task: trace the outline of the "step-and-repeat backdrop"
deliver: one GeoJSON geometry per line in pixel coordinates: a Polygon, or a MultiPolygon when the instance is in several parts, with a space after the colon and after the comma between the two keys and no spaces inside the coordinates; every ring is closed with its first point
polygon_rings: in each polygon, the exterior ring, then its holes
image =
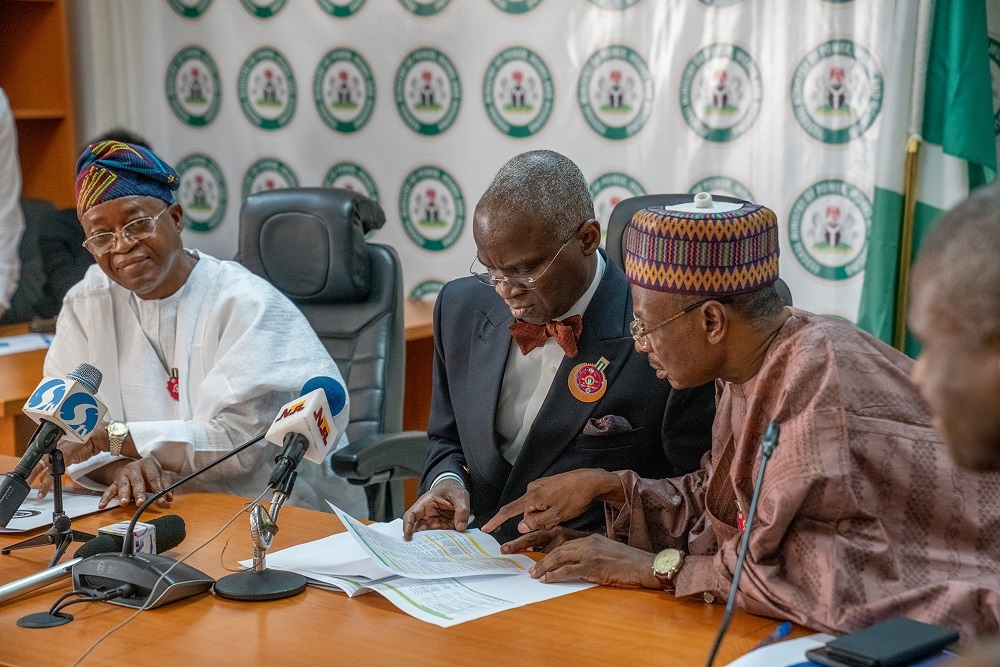
{"type": "Polygon", "coordinates": [[[562,152],[578,163],[591,186],[598,218],[605,224],[614,205],[624,198],[650,193],[707,191],[739,196],[775,209],[781,223],[781,270],[799,306],[855,321],[871,220],[876,146],[887,76],[886,66],[893,2],[880,0],[162,0],[142,10],[142,77],[134,86],[145,102],[140,128],[181,174],[180,199],[187,215],[186,243],[224,258],[234,255],[240,204],[246,194],[267,188],[326,185],[356,189],[381,202],[389,221],[371,240],[395,246],[404,264],[405,290],[415,298],[432,298],[442,282],[465,274],[476,252],[470,227],[476,202],[502,163],[521,151],[544,148],[562,152]]]}

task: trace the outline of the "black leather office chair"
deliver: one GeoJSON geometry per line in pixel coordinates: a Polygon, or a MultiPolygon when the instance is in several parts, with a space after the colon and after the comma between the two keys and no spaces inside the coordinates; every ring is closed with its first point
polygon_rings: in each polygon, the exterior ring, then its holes
{"type": "Polygon", "coordinates": [[[350,445],[332,455],[326,463],[349,482],[366,486],[370,517],[380,521],[403,514],[402,478],[420,476],[428,443],[425,432],[401,432],[405,363],[402,279],[399,258],[390,246],[365,242],[365,232],[383,226],[386,216],[377,203],[355,192],[334,188],[290,188],[252,194],[244,201],[240,214],[237,261],[272,284],[300,308],[342,373],[350,396],[350,415],[347,433],[350,445]]]}
{"type": "MultiPolygon", "coordinates": [[[[605,246],[609,257],[620,267],[624,269],[624,258],[622,248],[622,242],[626,226],[636,212],[642,209],[653,206],[673,206],[693,202],[694,195],[685,193],[683,194],[657,194],[634,197],[623,200],[617,204],[610,215],[606,237],[605,246]]],[[[780,277],[775,284],[775,289],[787,306],[793,305],[790,291],[786,283],[780,277]]],[[[751,203],[741,199],[728,196],[712,194],[713,201],[732,203],[751,203]]]]}

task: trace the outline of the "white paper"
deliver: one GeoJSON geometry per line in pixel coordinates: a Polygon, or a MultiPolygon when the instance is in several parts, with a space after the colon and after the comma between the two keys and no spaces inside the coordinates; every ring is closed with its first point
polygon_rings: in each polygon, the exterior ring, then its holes
{"type": "Polygon", "coordinates": [[[373,591],[380,593],[400,610],[418,619],[443,627],[448,627],[496,613],[590,588],[596,585],[585,581],[544,584],[529,577],[513,577],[505,575],[494,575],[441,579],[414,579],[394,576],[376,581],[366,582],[356,578],[330,576],[304,571],[297,571],[307,578],[310,585],[346,592],[351,598],[373,591]]]}
{"type": "Polygon", "coordinates": [[[37,333],[28,333],[12,336],[0,337],[0,356],[26,352],[41,349],[46,349],[51,345],[52,335],[37,333]]]}
{"type": "Polygon", "coordinates": [[[783,641],[752,651],[730,663],[725,667],[795,667],[799,665],[813,665],[805,656],[805,651],[818,647],[833,639],[831,635],[819,633],[791,640],[783,641]]]}
{"type": "MultiPolygon", "coordinates": [[[[0,533],[15,533],[28,531],[37,528],[51,525],[54,508],[54,495],[50,491],[44,499],[36,499],[37,489],[33,488],[26,499],[20,506],[6,528],[0,529],[0,533]]],[[[99,511],[98,504],[101,496],[64,488],[63,493],[63,510],[71,518],[76,518],[99,511]]],[[[114,499],[108,503],[107,509],[118,506],[118,499],[114,499]]]]}
{"type": "Polygon", "coordinates": [[[371,558],[382,568],[396,575],[417,579],[436,579],[460,576],[502,574],[525,574],[534,562],[524,555],[505,556],[500,553],[500,545],[493,537],[475,529],[462,532],[451,530],[438,530],[420,531],[414,534],[411,541],[402,540],[401,528],[397,535],[390,535],[367,526],[332,505],[345,526],[371,558]]]}
{"type": "MultiPolygon", "coordinates": [[[[311,586],[342,591],[352,598],[373,591],[380,593],[396,607],[415,618],[443,627],[447,627],[502,611],[553,598],[595,586],[585,581],[544,584],[527,576],[509,576],[524,573],[533,561],[525,556],[503,557],[506,564],[499,574],[484,574],[481,567],[470,567],[473,576],[425,578],[398,577],[376,564],[354,531],[363,533],[367,541],[384,545],[388,539],[390,551],[405,550],[408,543],[402,541],[402,521],[365,526],[331,505],[349,531],[266,555],[266,566],[270,569],[294,571],[306,577],[311,586]]],[[[469,562],[498,560],[499,544],[491,537],[475,530],[463,534],[468,540],[452,540],[453,548],[442,550],[433,539],[403,556],[393,555],[422,571],[429,568],[420,555],[430,550],[433,560],[444,560],[443,569],[461,569],[455,551],[469,562]]],[[[417,533],[414,541],[428,533],[446,533],[463,536],[455,531],[428,531],[417,533]]],[[[249,568],[253,561],[247,560],[241,563],[249,568]]]]}

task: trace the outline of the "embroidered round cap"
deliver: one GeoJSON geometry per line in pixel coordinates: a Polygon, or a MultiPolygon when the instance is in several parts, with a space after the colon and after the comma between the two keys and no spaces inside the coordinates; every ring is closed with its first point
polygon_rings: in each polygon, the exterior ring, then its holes
{"type": "Polygon", "coordinates": [[[623,246],[626,276],[631,283],[657,291],[697,295],[739,294],[753,291],[774,283],[778,277],[779,240],[776,216],[772,210],[757,204],[714,202],[709,193],[697,193],[692,203],[673,206],[654,206],[636,212],[626,227],[623,246]]]}
{"type": "Polygon", "coordinates": [[[173,202],[172,191],[179,188],[180,180],[175,170],[147,148],[123,142],[110,140],[95,143],[88,146],[78,159],[76,167],[76,199],[78,216],[82,216],[87,210],[101,203],[126,196],[139,195],[155,197],[169,204],[173,202]]]}

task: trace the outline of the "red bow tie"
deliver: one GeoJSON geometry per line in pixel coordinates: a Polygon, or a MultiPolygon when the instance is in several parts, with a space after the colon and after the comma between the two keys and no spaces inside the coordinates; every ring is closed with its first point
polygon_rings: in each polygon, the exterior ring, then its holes
{"type": "Polygon", "coordinates": [[[544,344],[549,337],[554,338],[569,358],[575,358],[578,353],[577,344],[582,332],[582,315],[574,315],[560,321],[551,321],[545,324],[533,324],[518,320],[508,327],[522,354],[525,355],[544,344]]]}

